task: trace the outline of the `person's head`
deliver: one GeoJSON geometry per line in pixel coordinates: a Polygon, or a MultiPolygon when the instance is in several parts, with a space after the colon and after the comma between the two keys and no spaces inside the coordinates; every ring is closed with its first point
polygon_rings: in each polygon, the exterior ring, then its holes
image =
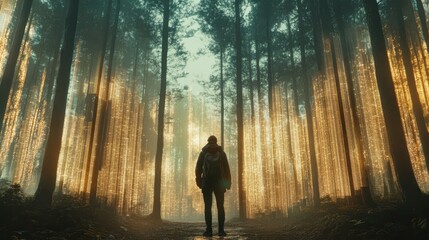
{"type": "Polygon", "coordinates": [[[217,139],[214,135],[210,135],[212,136],[209,136],[208,140],[207,138],[208,143],[212,143],[217,144],[217,139]]]}

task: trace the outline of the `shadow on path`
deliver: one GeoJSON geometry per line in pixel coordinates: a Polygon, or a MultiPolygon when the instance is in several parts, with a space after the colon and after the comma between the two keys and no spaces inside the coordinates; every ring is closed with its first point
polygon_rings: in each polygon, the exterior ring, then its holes
{"type": "Polygon", "coordinates": [[[243,229],[239,227],[231,227],[225,226],[225,231],[227,232],[227,236],[223,237],[221,237],[217,236],[217,232],[214,228],[214,233],[213,231],[214,236],[212,237],[206,237],[202,236],[202,232],[204,231],[205,227],[205,225],[200,223],[189,223],[189,230],[192,235],[194,235],[187,238],[185,239],[190,240],[204,240],[215,239],[236,240],[247,240],[248,238],[243,236],[243,229]]]}

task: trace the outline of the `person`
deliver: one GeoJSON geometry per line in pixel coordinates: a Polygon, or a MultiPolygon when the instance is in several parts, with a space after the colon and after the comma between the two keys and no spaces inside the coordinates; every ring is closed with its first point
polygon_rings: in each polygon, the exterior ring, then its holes
{"type": "Polygon", "coordinates": [[[213,236],[212,225],[212,215],[211,211],[212,205],[212,196],[214,192],[216,200],[218,213],[218,236],[226,236],[226,232],[224,230],[225,215],[224,204],[224,193],[231,188],[231,175],[227,157],[221,146],[217,145],[217,138],[213,135],[208,138],[208,143],[202,148],[197,161],[195,172],[197,186],[202,190],[204,202],[204,208],[206,228],[205,232],[202,234],[205,236],[213,236]]]}

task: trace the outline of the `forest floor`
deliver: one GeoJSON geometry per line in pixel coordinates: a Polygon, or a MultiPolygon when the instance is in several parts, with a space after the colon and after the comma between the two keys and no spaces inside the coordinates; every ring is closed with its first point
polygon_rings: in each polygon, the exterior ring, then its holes
{"type": "Polygon", "coordinates": [[[0,198],[0,239],[50,239],[54,240],[67,239],[104,239],[109,240],[124,239],[183,239],[188,240],[223,239],[229,240],[260,239],[370,239],[429,239],[429,230],[428,217],[417,217],[407,213],[400,202],[382,202],[375,207],[369,208],[358,206],[343,205],[326,202],[318,209],[304,208],[299,212],[287,218],[270,216],[265,216],[245,221],[233,220],[227,221],[225,229],[229,236],[223,237],[217,237],[217,227],[214,223],[214,238],[201,237],[205,227],[204,222],[194,223],[172,222],[168,221],[156,222],[146,217],[120,217],[106,210],[90,208],[71,198],[63,197],[62,201],[49,209],[43,209],[33,206],[31,201],[24,201],[13,194],[3,194],[0,198]]]}

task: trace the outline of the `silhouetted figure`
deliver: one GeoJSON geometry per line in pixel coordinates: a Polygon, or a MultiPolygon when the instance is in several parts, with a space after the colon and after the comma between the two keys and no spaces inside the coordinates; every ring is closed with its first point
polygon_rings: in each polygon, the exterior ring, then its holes
{"type": "Polygon", "coordinates": [[[195,170],[197,186],[202,190],[205,207],[205,213],[206,231],[202,234],[205,236],[213,236],[212,225],[212,215],[211,211],[212,203],[212,196],[214,192],[216,200],[218,212],[218,236],[226,236],[226,232],[224,230],[225,215],[224,204],[224,192],[231,187],[231,175],[227,157],[221,146],[217,145],[217,138],[214,136],[210,136],[207,141],[209,142],[203,147],[198,159],[195,170]]]}

